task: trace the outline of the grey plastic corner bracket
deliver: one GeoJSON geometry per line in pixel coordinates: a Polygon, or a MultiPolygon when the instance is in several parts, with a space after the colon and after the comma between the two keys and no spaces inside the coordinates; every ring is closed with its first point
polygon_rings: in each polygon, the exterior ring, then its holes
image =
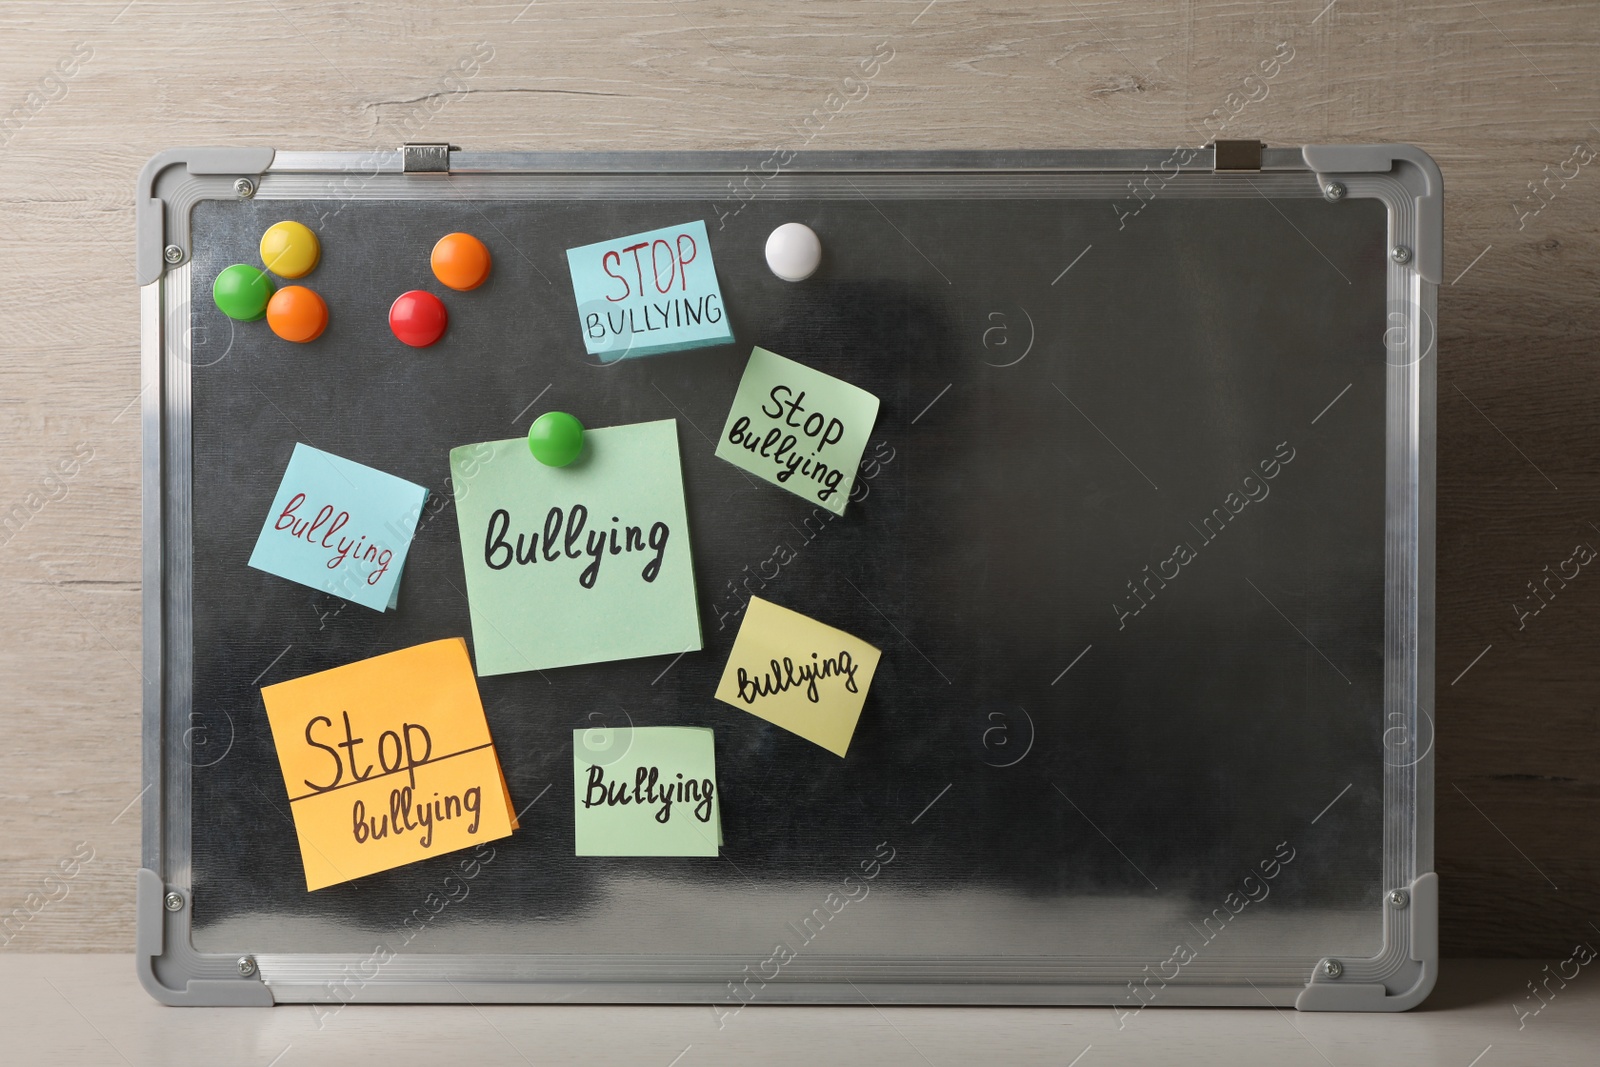
{"type": "Polygon", "coordinates": [[[276,150],[259,147],[196,147],[165,150],[152,157],[141,170],[135,197],[136,225],[136,268],[138,284],[142,286],[158,280],[165,268],[164,252],[168,243],[165,204],[159,187],[166,172],[173,168],[184,167],[188,176],[219,175],[256,178],[271,166],[276,150]]]}
{"type": "Polygon", "coordinates": [[[1438,881],[1436,873],[1427,872],[1411,882],[1406,927],[1409,933],[1408,955],[1384,982],[1349,982],[1327,979],[1322,976],[1320,960],[1311,980],[1296,999],[1296,1009],[1303,1011],[1359,1012],[1401,1012],[1417,1007],[1432,991],[1438,976],[1438,881]],[[1391,992],[1390,984],[1400,986],[1391,992]]]}
{"type": "Polygon", "coordinates": [[[270,990],[257,976],[232,978],[200,976],[196,964],[204,960],[206,970],[221,974],[223,963],[191,954],[186,959],[166,954],[168,913],[164,906],[165,888],[159,874],[142,867],[137,874],[136,912],[136,966],[141,984],[159,1003],[175,1006],[271,1007],[275,1002],[270,990]]]}
{"type": "Polygon", "coordinates": [[[1443,185],[1441,173],[1435,161],[1423,150],[1411,145],[1307,145],[1302,148],[1302,157],[1307,167],[1316,172],[1320,184],[1344,174],[1388,173],[1402,183],[1414,199],[1416,208],[1415,269],[1427,281],[1438,286],[1442,279],[1443,233],[1443,185]]]}

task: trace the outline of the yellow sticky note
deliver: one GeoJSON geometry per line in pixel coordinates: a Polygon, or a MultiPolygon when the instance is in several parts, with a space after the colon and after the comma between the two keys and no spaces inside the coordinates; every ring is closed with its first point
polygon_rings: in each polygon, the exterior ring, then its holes
{"type": "Polygon", "coordinates": [[[463,637],[426,643],[261,689],[299,841],[308,891],[510,835],[516,822],[488,727],[463,637]]]}
{"type": "Polygon", "coordinates": [[[751,598],[715,698],[751,713],[843,757],[847,752],[880,656],[880,650],[847,633],[757,597],[751,598]]]}

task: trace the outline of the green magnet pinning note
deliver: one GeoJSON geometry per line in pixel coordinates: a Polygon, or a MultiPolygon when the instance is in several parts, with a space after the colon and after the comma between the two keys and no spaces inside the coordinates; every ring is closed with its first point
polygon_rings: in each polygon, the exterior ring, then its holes
{"type": "Polygon", "coordinates": [[[582,450],[584,430],[581,424],[574,416],[561,412],[547,412],[534,421],[529,431],[528,440],[530,451],[539,462],[551,467],[565,467],[577,459],[582,450]]]}
{"type": "Polygon", "coordinates": [[[257,321],[265,316],[267,305],[275,290],[275,285],[265,273],[249,265],[235,264],[224,269],[216,278],[213,287],[213,298],[219,310],[232,319],[239,321],[257,321]]]}

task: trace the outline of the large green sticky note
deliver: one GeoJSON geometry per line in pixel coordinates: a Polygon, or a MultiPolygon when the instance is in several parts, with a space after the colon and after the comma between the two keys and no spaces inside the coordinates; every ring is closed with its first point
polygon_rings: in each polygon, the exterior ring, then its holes
{"type": "Polygon", "coordinates": [[[700,727],[631,727],[576,729],[573,737],[575,854],[579,856],[717,856],[721,833],[712,729],[700,727]]]}
{"type": "Polygon", "coordinates": [[[858,387],[759,347],[752,352],[715,451],[716,456],[842,516],[879,407],[879,399],[858,387]]]}
{"type": "Polygon", "coordinates": [[[702,648],[675,420],[586,430],[581,456],[567,467],[548,467],[534,458],[523,438],[457,447],[450,455],[477,671],[482,676],[695,650],[702,648]]]}

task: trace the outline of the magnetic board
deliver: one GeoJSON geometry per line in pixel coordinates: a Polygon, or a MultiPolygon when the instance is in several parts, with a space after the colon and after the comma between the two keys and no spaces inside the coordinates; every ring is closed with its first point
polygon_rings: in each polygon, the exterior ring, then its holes
{"type": "Polygon", "coordinates": [[[240,196],[226,166],[168,167],[152,184],[183,257],[147,287],[146,469],[156,500],[156,708],[147,707],[147,749],[162,799],[148,808],[140,917],[161,924],[150,984],[175,1001],[462,1000],[704,1000],[722,1011],[787,1000],[881,1002],[1226,1003],[1386,1008],[1426,982],[1430,901],[1431,473],[1432,299],[1421,218],[1437,203],[1436,173],[1399,149],[1333,177],[1299,150],[1268,150],[1260,172],[1216,172],[1207,149],[1151,184],[1151,153],[800,156],[771,176],[756,156],[481,156],[452,152],[450,174],[404,173],[401,158],[278,153],[240,196]],[[307,893],[259,687],[445,636],[472,636],[448,468],[451,447],[524,434],[535,415],[570,410],[592,427],[675,419],[682,458],[703,651],[477,679],[522,829],[474,854],[452,854],[307,893]],[[428,487],[395,612],[376,613],[244,566],[295,443],[303,442],[428,487]],[[573,856],[572,730],[627,725],[705,725],[714,728],[724,842],[719,859],[573,856]],[[695,218],[706,220],[735,343],[605,364],[584,353],[565,249],[695,218]],[[882,401],[852,504],[837,517],[712,456],[740,375],[755,344],[860,386],[882,401]],[[711,698],[752,593],[864,637],[884,652],[847,759],[711,698]],[[210,281],[285,218],[311,225],[323,244],[313,283],[331,308],[324,336],[299,346],[225,318],[209,300],[210,281]],[[431,243],[452,230],[477,234],[495,256],[489,284],[452,297],[449,332],[430,349],[406,349],[384,325],[394,296],[427,285],[431,243]],[[764,265],[764,239],[786,221],[803,221],[822,237],[824,266],[804,283],[781,282],[764,265]],[[146,907],[144,883],[180,889],[177,911],[146,907]]]}

